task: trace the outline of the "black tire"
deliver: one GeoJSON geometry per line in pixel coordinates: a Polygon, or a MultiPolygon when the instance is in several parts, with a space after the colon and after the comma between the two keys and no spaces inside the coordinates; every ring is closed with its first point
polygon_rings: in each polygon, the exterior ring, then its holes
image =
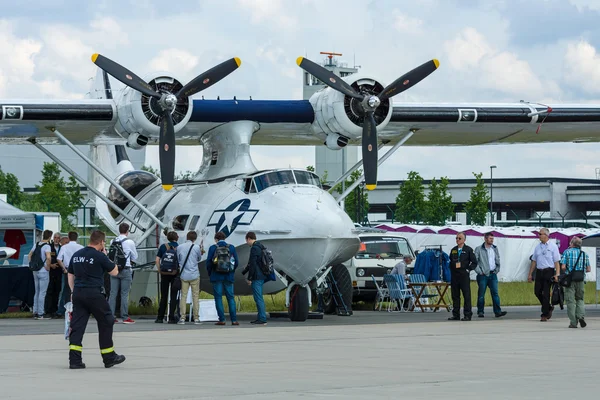
{"type": "MultiPolygon", "coordinates": [[[[336,281],[344,303],[349,313],[352,314],[352,303],[353,293],[352,280],[348,270],[343,264],[339,264],[332,267],[332,269],[330,273],[336,281]]],[[[337,312],[336,308],[336,304],[329,287],[324,295],[324,301],[325,305],[324,310],[325,314],[334,314],[337,312]]],[[[327,276],[328,286],[332,286],[331,280],[327,276]]],[[[340,301],[338,298],[338,304],[340,301]]]]}
{"type": "Polygon", "coordinates": [[[288,310],[289,317],[291,321],[295,321],[302,322],[308,319],[309,312],[308,291],[306,287],[302,287],[297,285],[291,290],[290,299],[290,304],[288,310]]]}

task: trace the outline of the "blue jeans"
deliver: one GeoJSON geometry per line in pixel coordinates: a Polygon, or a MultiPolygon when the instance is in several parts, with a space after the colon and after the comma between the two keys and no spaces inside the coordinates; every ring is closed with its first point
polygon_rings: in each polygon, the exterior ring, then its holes
{"type": "Polygon", "coordinates": [[[253,280],[251,285],[253,292],[253,297],[256,304],[258,313],[257,320],[263,322],[267,321],[265,305],[263,297],[263,288],[264,280],[253,280]]]}
{"type": "Polygon", "coordinates": [[[493,307],[493,311],[496,315],[501,313],[500,298],[498,292],[498,279],[496,273],[490,273],[490,276],[481,275],[477,275],[478,290],[477,313],[480,314],[484,314],[485,296],[487,287],[489,287],[492,299],[493,307]]]}
{"type": "Polygon", "coordinates": [[[129,294],[132,283],[132,270],[129,268],[120,271],[117,276],[110,276],[111,284],[109,303],[113,315],[116,319],[116,302],[117,296],[119,293],[121,302],[120,306],[121,310],[120,315],[123,320],[129,318],[128,312],[129,294]]]}
{"type": "Polygon", "coordinates": [[[215,304],[219,319],[219,321],[224,322],[225,320],[224,308],[222,298],[224,290],[227,299],[229,310],[231,322],[235,322],[237,321],[235,300],[233,290],[233,283],[226,281],[219,281],[213,283],[213,288],[215,304]]]}

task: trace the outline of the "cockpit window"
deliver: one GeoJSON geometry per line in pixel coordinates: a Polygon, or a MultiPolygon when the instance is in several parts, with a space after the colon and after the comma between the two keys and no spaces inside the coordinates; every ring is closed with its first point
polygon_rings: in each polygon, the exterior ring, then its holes
{"type": "Polygon", "coordinates": [[[175,218],[172,223],[172,226],[174,230],[183,231],[188,220],[189,216],[190,215],[180,215],[176,217],[175,218]]]}
{"type": "Polygon", "coordinates": [[[318,176],[308,171],[296,170],[277,170],[259,174],[251,178],[246,179],[243,184],[243,190],[247,193],[253,193],[260,192],[271,186],[294,184],[312,185],[321,188],[320,180],[318,176]]]}
{"type": "Polygon", "coordinates": [[[280,170],[266,173],[258,176],[253,179],[255,183],[257,191],[261,191],[271,186],[290,184],[295,184],[294,176],[291,170],[280,170]]]}
{"type": "Polygon", "coordinates": [[[315,174],[308,171],[295,170],[294,173],[296,180],[298,184],[303,184],[312,185],[316,186],[321,187],[321,185],[319,177],[315,174]]]}

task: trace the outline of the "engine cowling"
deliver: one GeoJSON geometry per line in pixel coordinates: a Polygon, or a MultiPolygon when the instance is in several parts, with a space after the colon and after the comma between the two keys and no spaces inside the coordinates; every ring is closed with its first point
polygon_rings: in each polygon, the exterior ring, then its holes
{"type": "MultiPolygon", "coordinates": [[[[119,133],[128,138],[128,146],[132,148],[141,148],[145,146],[150,138],[159,136],[160,106],[157,100],[126,86],[118,103],[118,120],[116,128],[119,133]]],[[[176,93],[184,86],[180,81],[166,74],[155,74],[148,78],[144,78],[157,93],[176,93]]],[[[180,99],[172,113],[175,133],[182,129],[190,119],[193,109],[193,101],[189,98],[180,99]]]]}
{"type": "MultiPolygon", "coordinates": [[[[315,117],[312,127],[312,132],[322,138],[328,148],[337,150],[343,148],[341,139],[347,141],[360,139],[362,135],[362,126],[364,118],[361,102],[328,87],[313,94],[309,100],[315,112],[315,117]]],[[[371,77],[359,74],[355,74],[342,78],[360,93],[379,94],[386,85],[371,77]]],[[[385,99],[375,111],[374,116],[378,130],[383,128],[390,121],[393,109],[391,99],[385,99]]]]}

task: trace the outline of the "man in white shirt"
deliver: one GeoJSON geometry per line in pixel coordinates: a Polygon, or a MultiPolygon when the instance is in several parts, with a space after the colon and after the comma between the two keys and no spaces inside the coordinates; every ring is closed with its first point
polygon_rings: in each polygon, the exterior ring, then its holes
{"type": "Polygon", "coordinates": [[[478,317],[484,318],[485,294],[489,286],[492,299],[494,315],[498,318],[504,316],[507,312],[501,310],[500,303],[500,299],[498,289],[498,280],[497,275],[500,270],[500,257],[498,249],[494,242],[494,236],[492,231],[484,234],[484,243],[480,246],[476,247],[474,251],[477,262],[477,266],[474,271],[477,273],[478,293],[477,308],[478,317]]]}
{"type": "Polygon", "coordinates": [[[552,280],[556,280],[560,272],[560,256],[558,248],[555,243],[549,241],[549,230],[546,228],[541,228],[539,234],[540,243],[535,247],[532,257],[532,261],[528,279],[529,283],[533,281],[532,272],[537,268],[535,279],[534,293],[540,302],[542,312],[540,321],[545,322],[551,318],[554,307],[550,304],[550,292],[552,284],[552,280]]]}
{"type": "Polygon", "coordinates": [[[75,252],[83,248],[83,246],[77,243],[78,236],[77,232],[72,231],[68,233],[68,238],[69,242],[61,247],[57,258],[57,262],[62,270],[62,283],[61,290],[59,295],[57,317],[60,318],[64,318],[65,312],[64,306],[68,299],[70,299],[70,289],[68,285],[68,273],[67,271],[72,257],[75,252]]]}
{"type": "Polygon", "coordinates": [[[189,231],[186,236],[187,241],[177,247],[177,257],[179,262],[181,286],[180,305],[180,312],[181,316],[178,324],[185,324],[186,302],[188,290],[191,288],[192,293],[192,306],[194,323],[200,325],[199,312],[199,307],[200,275],[198,266],[201,256],[201,251],[200,246],[195,244],[198,234],[194,231],[189,231]]]}
{"type": "MultiPolygon", "coordinates": [[[[119,226],[119,231],[120,235],[111,242],[111,246],[115,241],[120,241],[122,246],[124,255],[126,258],[125,267],[119,272],[117,276],[110,276],[111,285],[110,292],[109,302],[112,313],[116,316],[116,303],[117,297],[120,293],[120,306],[122,322],[125,324],[132,324],[136,322],[128,316],[129,293],[131,288],[133,272],[132,271],[132,261],[136,261],[138,257],[135,242],[127,237],[128,236],[130,225],[122,222],[119,226]]],[[[115,323],[119,322],[115,316],[115,323]]]]}
{"type": "MultiPolygon", "coordinates": [[[[53,232],[49,230],[45,230],[42,236],[42,240],[38,245],[42,247],[39,249],[41,258],[45,266],[38,271],[33,271],[35,291],[34,295],[33,314],[34,319],[48,319],[44,317],[45,303],[45,299],[49,283],[49,272],[51,265],[51,249],[50,242],[53,232]]],[[[31,261],[34,250],[39,247],[34,245],[27,258],[31,261]]]]}

